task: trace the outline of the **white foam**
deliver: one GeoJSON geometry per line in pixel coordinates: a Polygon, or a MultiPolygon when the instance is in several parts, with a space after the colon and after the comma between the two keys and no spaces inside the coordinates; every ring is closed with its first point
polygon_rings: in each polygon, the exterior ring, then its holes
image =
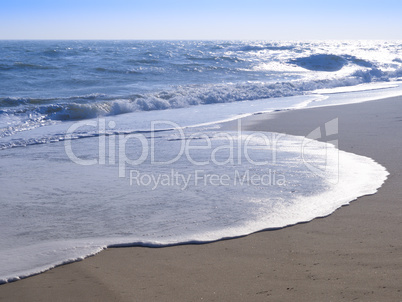
{"type": "Polygon", "coordinates": [[[329,94],[342,93],[353,92],[368,91],[373,90],[390,88],[394,88],[398,87],[398,84],[394,83],[395,84],[385,83],[372,83],[368,84],[362,84],[354,86],[341,87],[326,89],[318,89],[314,91],[312,91],[312,93],[323,94],[329,94]]]}
{"type": "MultiPolygon", "coordinates": [[[[76,165],[67,157],[64,143],[39,145],[26,152],[26,148],[2,150],[0,181],[2,196],[8,197],[1,200],[0,224],[2,231],[0,238],[0,280],[12,280],[41,272],[54,266],[91,255],[110,245],[168,245],[189,242],[205,242],[245,235],[265,229],[282,227],[324,216],[360,196],[375,193],[387,177],[386,169],[368,158],[337,150],[333,145],[309,140],[305,138],[272,133],[222,133],[201,128],[158,132],[152,148],[151,135],[144,133],[144,138],[155,155],[152,163],[150,153],[143,163],[136,165],[130,162],[140,157],[140,148],[143,143],[136,135],[126,142],[127,159],[121,167],[122,154],[116,152],[115,164],[110,164],[110,153],[106,150],[104,163],[87,166],[76,165]],[[161,163],[175,158],[184,144],[191,146],[176,160],[167,165],[161,163]],[[125,177],[118,177],[122,171],[125,177]]],[[[100,136],[71,142],[71,149],[76,157],[85,160],[98,159],[100,136]]],[[[107,150],[112,138],[105,137],[107,150]]]]}
{"type": "Polygon", "coordinates": [[[8,42],[16,54],[26,53],[35,64],[1,64],[0,69],[25,76],[36,80],[28,86],[21,82],[9,81],[0,100],[0,189],[1,193],[0,208],[0,281],[13,280],[43,271],[60,264],[81,259],[111,245],[138,245],[155,246],[194,242],[204,242],[240,236],[265,229],[282,227],[328,215],[341,206],[362,195],[375,193],[387,177],[386,169],[368,158],[340,151],[331,145],[298,137],[269,133],[255,135],[234,133],[220,134],[204,126],[256,113],[367,101],[402,94],[400,82],[391,83],[402,75],[398,43],[358,42],[219,42],[121,42],[113,46],[115,57],[112,65],[103,66],[111,45],[107,42],[94,42],[99,52],[91,53],[91,42],[81,42],[73,50],[67,42],[58,42],[62,47],[45,46],[47,42],[28,43],[8,42]],[[36,67],[45,66],[43,59],[58,53],[58,73],[49,73],[36,67]],[[66,50],[98,59],[81,61],[79,65],[71,65],[66,50]],[[131,169],[142,183],[130,186],[131,169]],[[65,135],[79,119],[82,124],[70,135],[65,135]],[[72,159],[82,163],[97,161],[96,165],[84,166],[73,163],[72,159]],[[139,165],[132,163],[142,158],[143,150],[149,157],[139,165]],[[151,122],[156,122],[155,130],[176,129],[151,133],[151,122]],[[186,142],[197,149],[180,148],[186,142]],[[133,55],[132,61],[127,61],[127,50],[133,55]],[[185,128],[195,125],[205,125],[199,129],[185,128]],[[150,163],[152,150],[157,163],[150,163]],[[229,184],[219,177],[226,174],[229,184]],[[205,139],[210,138],[212,151],[205,139]],[[171,180],[162,184],[163,177],[171,180]],[[183,154],[174,160],[181,149],[183,154]],[[67,152],[76,156],[68,158],[67,152]],[[160,164],[172,160],[169,165],[160,164]]]}

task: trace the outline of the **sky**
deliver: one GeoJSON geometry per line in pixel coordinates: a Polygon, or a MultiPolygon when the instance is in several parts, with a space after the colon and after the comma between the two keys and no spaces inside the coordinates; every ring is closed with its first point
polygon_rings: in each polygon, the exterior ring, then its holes
{"type": "Polygon", "coordinates": [[[131,39],[216,40],[311,40],[334,39],[379,39],[402,40],[402,0],[347,0],[330,1],[292,0],[230,0],[58,0],[0,0],[0,39],[131,39]]]}

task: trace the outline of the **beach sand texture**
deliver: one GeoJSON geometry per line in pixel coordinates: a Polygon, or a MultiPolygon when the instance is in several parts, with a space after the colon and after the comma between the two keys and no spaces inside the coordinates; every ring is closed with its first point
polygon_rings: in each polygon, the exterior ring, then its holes
{"type": "MultiPolygon", "coordinates": [[[[330,216],[278,230],[261,232],[240,238],[199,245],[187,245],[159,248],[111,248],[83,261],[61,266],[36,276],[0,286],[0,301],[402,301],[402,97],[357,104],[262,114],[243,119],[242,124],[245,130],[278,132],[305,136],[316,128],[335,118],[339,118],[339,149],[370,157],[386,167],[390,174],[388,179],[375,195],[361,197],[350,205],[339,209],[330,216]]],[[[235,127],[235,121],[226,124],[225,128],[235,127]]]]}

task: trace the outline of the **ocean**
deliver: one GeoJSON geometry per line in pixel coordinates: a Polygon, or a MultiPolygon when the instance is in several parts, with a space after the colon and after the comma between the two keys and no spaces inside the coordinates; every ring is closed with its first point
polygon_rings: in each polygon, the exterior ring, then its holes
{"type": "Polygon", "coordinates": [[[368,101],[402,94],[402,43],[395,41],[317,41],[307,42],[227,41],[0,41],[0,228],[0,283],[12,281],[44,271],[58,265],[84,258],[111,246],[162,246],[187,243],[200,243],[241,236],[262,230],[279,228],[325,216],[360,196],[375,193],[386,179],[388,172],[373,159],[337,150],[338,119],[319,125],[306,138],[267,132],[222,131],[221,122],[261,113],[368,101]],[[327,142],[315,141],[321,136],[320,127],[335,138],[327,142]]]}

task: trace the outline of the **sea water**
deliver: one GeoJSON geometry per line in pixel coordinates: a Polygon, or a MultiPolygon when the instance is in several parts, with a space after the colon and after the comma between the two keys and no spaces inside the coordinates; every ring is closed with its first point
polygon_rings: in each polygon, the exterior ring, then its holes
{"type": "MultiPolygon", "coordinates": [[[[34,274],[58,265],[94,254],[108,246],[135,245],[155,246],[205,242],[241,236],[261,230],[282,227],[324,216],[362,195],[375,193],[387,177],[386,169],[368,158],[340,151],[331,143],[275,133],[222,132],[217,122],[257,113],[364,101],[402,94],[399,80],[402,74],[401,43],[389,41],[273,42],[209,41],[1,41],[0,76],[0,227],[0,281],[5,282],[34,274]]],[[[337,120],[324,125],[333,134],[337,134],[337,120]]]]}

